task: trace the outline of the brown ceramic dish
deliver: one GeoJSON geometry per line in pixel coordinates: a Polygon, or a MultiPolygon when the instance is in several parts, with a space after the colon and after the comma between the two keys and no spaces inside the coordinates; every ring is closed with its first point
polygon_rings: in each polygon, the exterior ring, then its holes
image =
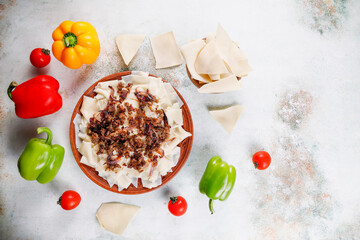
{"type": "Polygon", "coordinates": [[[201,85],[199,81],[194,79],[190,73],[186,64],[186,68],[188,76],[194,85],[198,88],[199,88],[203,85],[202,83],[201,85]]]}
{"type": "MultiPolygon", "coordinates": [[[[100,82],[108,81],[113,80],[119,80],[123,76],[131,74],[131,70],[126,72],[121,72],[110,75],[96,82],[85,91],[76,105],[73,113],[71,118],[70,127],[70,142],[73,154],[78,164],[84,173],[95,183],[107,190],[118,193],[125,194],[140,194],[152,191],[162,186],[171,180],[180,170],[184,165],[190,153],[192,145],[193,138],[193,125],[191,115],[188,107],[185,101],[178,91],[174,88],[183,103],[182,109],[183,115],[183,127],[186,131],[191,133],[192,135],[184,140],[178,145],[181,149],[180,156],[177,165],[172,168],[172,172],[170,172],[166,175],[162,177],[162,184],[156,187],[151,189],[143,187],[140,178],[138,181],[138,187],[136,188],[131,184],[128,188],[123,190],[119,192],[116,184],[110,188],[110,187],[107,181],[98,175],[94,168],[85,165],[80,162],[82,156],[76,147],[75,138],[75,130],[73,122],[74,119],[77,114],[80,114],[80,109],[84,96],[92,97],[96,95],[93,91],[96,85],[100,82]]],[[[157,76],[151,75],[155,77],[157,76]]]]}

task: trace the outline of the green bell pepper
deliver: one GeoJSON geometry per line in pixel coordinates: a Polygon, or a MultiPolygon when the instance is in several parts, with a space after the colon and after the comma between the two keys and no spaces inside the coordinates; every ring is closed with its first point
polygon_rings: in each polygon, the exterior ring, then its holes
{"type": "Polygon", "coordinates": [[[201,179],[199,186],[200,191],[202,194],[206,194],[209,198],[209,207],[212,215],[214,211],[213,204],[213,200],[218,200],[223,201],[227,199],[231,192],[234,186],[236,178],[236,171],[233,165],[229,165],[225,162],[218,156],[215,156],[210,159],[208,163],[205,171],[201,179]]]}
{"type": "Polygon", "coordinates": [[[28,142],[25,148],[18,161],[18,168],[21,176],[25,179],[31,181],[36,180],[40,183],[44,184],[50,182],[55,176],[61,167],[64,156],[65,151],[63,147],[57,144],[53,145],[51,144],[52,140],[52,133],[50,129],[45,127],[40,127],[36,129],[38,134],[45,132],[48,134],[47,139],[43,139],[33,138],[28,142]]]}

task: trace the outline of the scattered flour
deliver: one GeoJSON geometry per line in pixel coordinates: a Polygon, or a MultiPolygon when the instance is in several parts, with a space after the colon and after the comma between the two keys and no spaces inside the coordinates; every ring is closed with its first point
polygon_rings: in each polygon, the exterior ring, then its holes
{"type": "Polygon", "coordinates": [[[342,25],[345,19],[346,10],[346,6],[347,0],[299,0],[299,4],[300,4],[305,13],[302,19],[304,23],[312,28],[322,34],[341,28],[342,25]]]}
{"type": "Polygon", "coordinates": [[[311,112],[312,108],[311,106],[313,99],[312,95],[305,91],[301,90],[299,91],[288,91],[283,98],[280,103],[280,108],[278,112],[279,117],[292,128],[296,130],[304,120],[311,112]]]}
{"type": "Polygon", "coordinates": [[[258,214],[253,218],[254,224],[258,226],[258,235],[259,239],[306,239],[310,236],[324,236],[327,230],[326,221],[332,217],[334,202],[331,196],[325,189],[325,181],[314,160],[314,155],[317,147],[312,146],[305,142],[301,136],[292,130],[289,130],[278,137],[270,150],[272,154],[272,164],[267,173],[259,171],[256,177],[257,181],[255,185],[258,193],[253,200],[255,202],[258,214]]]}

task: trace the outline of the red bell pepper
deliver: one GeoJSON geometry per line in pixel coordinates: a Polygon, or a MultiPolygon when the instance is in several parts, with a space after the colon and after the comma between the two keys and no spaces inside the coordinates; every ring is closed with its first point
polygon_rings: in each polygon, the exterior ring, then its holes
{"type": "Polygon", "coordinates": [[[15,82],[11,83],[7,91],[8,95],[12,100],[15,104],[15,111],[17,116],[24,119],[31,118],[41,117],[42,116],[51,114],[59,110],[62,106],[62,98],[58,92],[59,88],[59,82],[54,78],[50,76],[46,75],[40,75],[29,80],[19,85],[15,82]]]}

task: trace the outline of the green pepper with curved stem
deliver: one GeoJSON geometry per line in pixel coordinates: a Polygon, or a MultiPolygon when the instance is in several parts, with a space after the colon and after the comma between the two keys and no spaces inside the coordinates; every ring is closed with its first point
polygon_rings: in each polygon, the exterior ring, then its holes
{"type": "Polygon", "coordinates": [[[209,207],[212,215],[214,211],[213,204],[213,200],[218,200],[223,201],[227,199],[231,192],[234,186],[236,178],[236,171],[234,166],[229,165],[218,156],[213,156],[209,161],[206,168],[199,185],[200,192],[207,195],[209,198],[209,207]]]}
{"type": "Polygon", "coordinates": [[[47,139],[32,138],[27,144],[25,148],[18,161],[18,168],[21,175],[24,179],[31,181],[36,180],[40,183],[44,184],[49,182],[55,177],[61,166],[64,156],[65,151],[63,147],[56,144],[52,146],[52,133],[50,129],[46,127],[40,127],[36,129],[38,134],[45,132],[48,134],[47,139]]]}

